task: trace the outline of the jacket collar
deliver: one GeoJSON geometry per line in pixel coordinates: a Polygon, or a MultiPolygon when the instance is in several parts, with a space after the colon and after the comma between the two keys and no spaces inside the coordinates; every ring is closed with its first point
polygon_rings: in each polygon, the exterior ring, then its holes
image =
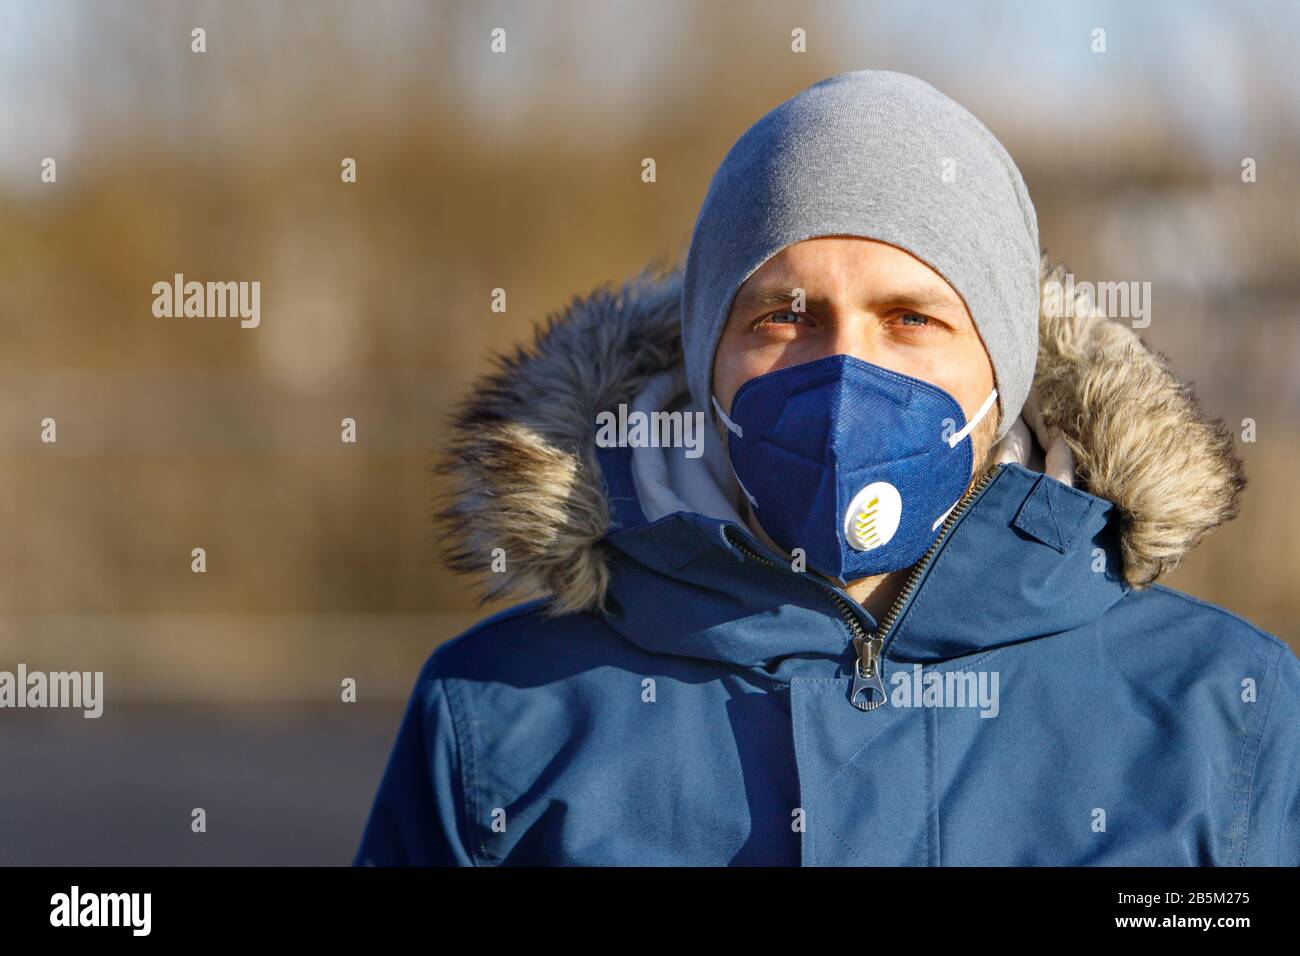
{"type": "MultiPolygon", "coordinates": [[[[1077,628],[1099,617],[1131,588],[1120,575],[1120,515],[1112,503],[1015,464],[1000,466],[921,567],[914,588],[904,596],[883,652],[896,663],[934,663],[1077,628]]],[[[616,515],[607,541],[620,553],[611,558],[610,622],[625,637],[648,651],[709,659],[789,676],[788,658],[843,658],[853,632],[845,623],[846,604],[869,632],[880,624],[845,592],[811,572],[797,573],[739,524],[694,512],[679,512],[647,523],[636,499],[626,449],[600,449],[599,457],[616,515]],[[771,560],[770,566],[753,557],[754,552],[771,560]]]]}
{"type": "MultiPolygon", "coordinates": [[[[614,573],[626,576],[627,539],[612,540],[610,534],[636,526],[635,489],[617,462],[627,458],[597,455],[596,415],[633,401],[650,378],[682,365],[679,319],[681,271],[652,265],[626,281],[572,300],[535,330],[532,342],[496,359],[495,368],[477,381],[454,416],[450,443],[438,470],[448,481],[439,513],[447,562],[455,571],[481,575],[484,599],[545,593],[547,615],[606,609],[614,573]],[[498,548],[506,554],[508,573],[491,573],[498,548]]],[[[981,500],[956,529],[898,629],[898,651],[908,650],[908,634],[918,633],[960,582],[969,584],[960,615],[946,614],[946,628],[969,620],[971,594],[1008,595],[988,591],[980,570],[991,558],[957,561],[964,545],[977,546],[976,526],[1006,542],[1059,523],[1057,510],[1083,495],[1089,503],[1067,549],[1072,567],[1085,556],[1077,548],[1096,537],[1115,580],[1142,589],[1167,572],[1210,530],[1236,514],[1243,478],[1226,427],[1205,417],[1193,397],[1127,325],[1088,313],[1083,297],[1073,309],[1045,309],[1040,317],[1040,346],[1034,388],[1044,423],[1061,428],[1075,458],[1080,491],[1042,490],[1035,474],[1009,465],[994,497],[981,500]]],[[[1016,566],[1006,577],[1024,613],[1043,614],[1052,589],[1030,579],[1030,569],[1016,566]]],[[[1043,259],[1044,305],[1052,302],[1048,288],[1059,289],[1066,269],[1043,259]]],[[[656,523],[692,524],[707,532],[716,519],[669,516],[656,523]]],[[[659,530],[648,537],[671,552],[678,539],[659,530]]],[[[965,633],[943,639],[965,647],[979,641],[965,633]]],[[[1020,560],[1023,550],[997,549],[1003,560],[1020,560]]],[[[1094,580],[1070,575],[1071,587],[1094,580]]]]}

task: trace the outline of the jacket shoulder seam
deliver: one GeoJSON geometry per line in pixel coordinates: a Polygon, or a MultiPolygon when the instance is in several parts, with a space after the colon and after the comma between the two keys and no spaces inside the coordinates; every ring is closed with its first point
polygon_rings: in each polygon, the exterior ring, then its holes
{"type": "Polygon", "coordinates": [[[457,681],[445,679],[442,675],[435,673],[433,678],[443,689],[451,716],[451,731],[456,750],[457,764],[463,794],[466,834],[465,844],[475,865],[490,859],[478,833],[479,809],[477,795],[477,758],[471,733],[466,732],[472,727],[472,721],[466,720],[465,704],[457,681]]]}
{"type": "Polygon", "coordinates": [[[1261,746],[1272,714],[1275,691],[1280,680],[1282,652],[1287,646],[1283,644],[1273,655],[1266,672],[1263,692],[1267,695],[1263,715],[1259,720],[1253,733],[1249,729],[1244,733],[1234,776],[1234,801],[1240,805],[1234,808],[1232,836],[1230,842],[1230,861],[1240,866],[1246,866],[1250,834],[1251,800],[1261,746]],[[1243,790],[1242,779],[1249,764],[1249,775],[1245,777],[1243,790]],[[1236,844],[1240,838],[1241,850],[1236,852],[1236,844]],[[1253,735],[1253,747],[1249,746],[1253,735]]]}
{"type": "Polygon", "coordinates": [[[463,632],[440,645],[431,656],[431,675],[443,688],[452,717],[452,734],[456,747],[464,801],[463,811],[466,815],[466,847],[475,865],[494,865],[500,861],[488,851],[482,835],[478,760],[473,731],[474,724],[463,682],[450,675],[444,676],[439,669],[447,649],[488,633],[497,627],[534,614],[546,603],[547,598],[538,598],[502,610],[475,624],[463,632]]]}

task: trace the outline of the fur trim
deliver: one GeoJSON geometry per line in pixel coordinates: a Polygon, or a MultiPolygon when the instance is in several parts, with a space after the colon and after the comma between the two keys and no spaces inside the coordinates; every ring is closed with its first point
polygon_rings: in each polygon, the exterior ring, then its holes
{"type": "Polygon", "coordinates": [[[649,377],[682,361],[678,313],[681,273],[653,262],[621,287],[603,286],[585,298],[577,297],[535,330],[531,344],[519,347],[513,355],[495,357],[495,369],[476,383],[454,417],[449,451],[436,470],[452,480],[438,518],[443,529],[444,558],[453,571],[486,574],[482,600],[544,592],[553,596],[545,612],[556,615],[603,607],[607,578],[604,538],[611,521],[595,455],[594,432],[597,412],[632,400],[649,377]],[[507,573],[491,573],[492,553],[503,548],[507,573]]]}
{"type": "MultiPolygon", "coordinates": [[[[1117,505],[1122,514],[1121,544],[1126,582],[1139,589],[1172,570],[1208,531],[1235,517],[1246,480],[1226,425],[1205,416],[1189,386],[1177,380],[1169,370],[1164,356],[1146,347],[1130,327],[1098,315],[1050,315],[1046,293],[1040,311],[1040,347],[1033,388],[1045,423],[1059,427],[1075,457],[1077,471],[1088,491],[1117,505]]],[[[1041,283],[1064,283],[1065,266],[1053,266],[1042,257],[1041,283]]],[[[1086,309],[1086,299],[1080,296],[1075,305],[1080,313],[1086,309]]]]}
{"type": "MultiPolygon", "coordinates": [[[[436,471],[450,480],[436,518],[442,526],[445,559],[453,571],[483,575],[482,600],[549,593],[543,613],[556,615],[603,608],[608,577],[605,535],[611,520],[595,454],[595,414],[632,400],[649,377],[681,363],[679,315],[682,270],[654,262],[621,285],[607,285],[571,302],[534,331],[532,342],[494,360],[494,369],[479,379],[453,416],[450,444],[436,471]],[[499,547],[507,560],[506,573],[492,573],[493,553],[499,547]]],[[[1147,348],[1127,325],[1092,315],[1052,315],[1040,314],[1040,346],[1034,388],[1045,425],[1060,427],[1074,455],[1081,483],[1092,493],[1112,501],[1122,512],[1123,577],[1135,588],[1145,587],[1167,572],[1211,529],[1236,516],[1245,481],[1226,426],[1205,417],[1187,386],[1174,379],[1163,357],[1147,348]]],[[[1062,282],[1066,270],[1042,257],[1041,283],[1062,282]]]]}

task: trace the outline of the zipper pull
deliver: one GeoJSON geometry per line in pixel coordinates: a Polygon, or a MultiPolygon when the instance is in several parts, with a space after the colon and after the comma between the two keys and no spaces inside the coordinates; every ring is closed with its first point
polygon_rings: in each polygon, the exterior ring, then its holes
{"type": "Polygon", "coordinates": [[[863,711],[873,710],[885,703],[886,694],[879,668],[879,658],[883,640],[878,637],[867,638],[855,637],[853,642],[858,655],[855,659],[853,680],[850,701],[857,708],[863,711]]]}

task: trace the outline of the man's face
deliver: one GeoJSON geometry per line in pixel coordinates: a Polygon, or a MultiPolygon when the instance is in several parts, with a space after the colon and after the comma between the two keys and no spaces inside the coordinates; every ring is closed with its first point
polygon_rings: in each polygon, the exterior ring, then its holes
{"type": "MultiPolygon", "coordinates": [[[[991,362],[963,300],[939,274],[909,253],[881,242],[853,237],[829,237],[806,240],[786,248],[761,266],[738,290],[714,359],[714,391],[722,407],[729,412],[737,390],[750,379],[772,371],[844,353],[942,388],[959,403],[969,421],[994,387],[991,362]],[[791,310],[794,289],[805,290],[805,309],[797,314],[791,310]]],[[[995,408],[971,433],[975,472],[981,471],[999,424],[995,408]]]]}

